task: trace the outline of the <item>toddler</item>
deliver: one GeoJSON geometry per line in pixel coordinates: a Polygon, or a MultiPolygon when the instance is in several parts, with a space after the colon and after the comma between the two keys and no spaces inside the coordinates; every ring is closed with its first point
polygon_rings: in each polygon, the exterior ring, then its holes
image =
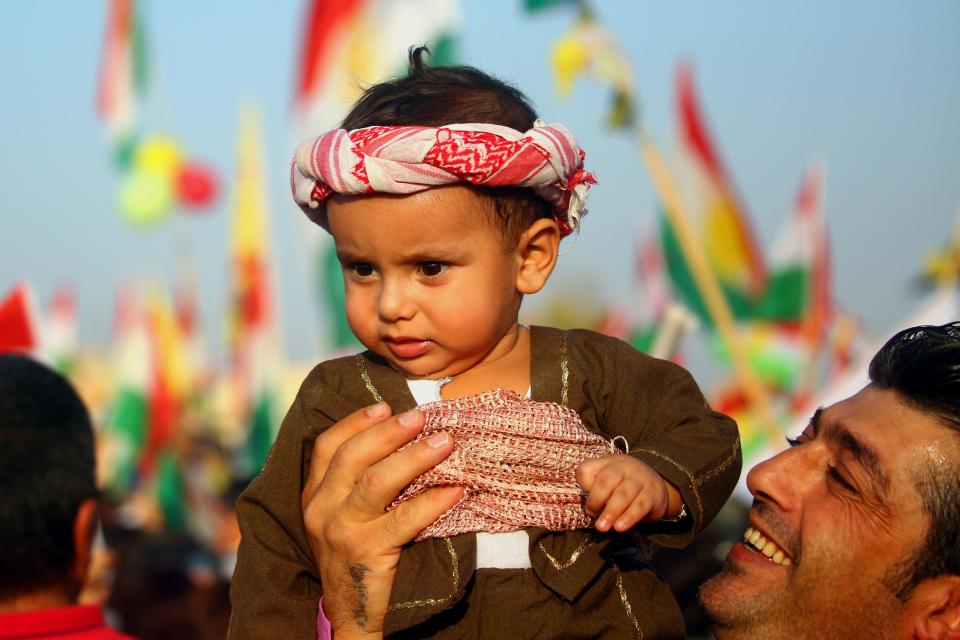
{"type": "MultiPolygon", "coordinates": [[[[264,470],[238,500],[242,537],[234,583],[231,638],[314,637],[321,587],[300,513],[300,498],[313,441],[320,432],[358,408],[384,400],[397,413],[421,406],[427,415],[427,430],[455,414],[508,429],[506,441],[542,460],[565,460],[570,472],[566,490],[577,500],[502,524],[532,504],[514,498],[485,501],[470,491],[470,474],[437,474],[436,483],[463,477],[469,487],[462,502],[402,552],[383,627],[390,638],[683,638],[683,621],[667,586],[637,558],[637,532],[667,546],[683,546],[713,518],[737,482],[741,461],[736,425],[710,409],[692,377],[679,366],[645,356],[621,341],[594,332],[521,325],[517,320],[523,296],[541,290],[556,264],[560,238],[577,229],[593,176],[583,168],[583,153],[566,127],[539,123],[525,96],[472,67],[427,68],[415,49],[408,76],[371,87],[353,107],[340,128],[301,146],[293,162],[291,182],[295,198],[310,218],[332,234],[343,271],[348,322],[367,352],[319,364],[308,376],[284,422],[264,470]],[[518,414],[553,432],[528,433],[515,425],[518,414]],[[615,439],[624,443],[622,454],[608,444],[615,439]]],[[[520,494],[547,496],[532,483],[520,494]]],[[[486,432],[474,423],[472,434],[482,441],[486,432]]],[[[437,468],[458,464],[456,452],[437,468]]]]}

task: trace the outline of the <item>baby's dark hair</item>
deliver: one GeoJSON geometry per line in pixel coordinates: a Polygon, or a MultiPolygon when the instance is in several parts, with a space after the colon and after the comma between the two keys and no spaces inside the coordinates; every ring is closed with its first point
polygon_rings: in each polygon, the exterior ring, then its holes
{"type": "MultiPolygon", "coordinates": [[[[537,115],[524,94],[510,85],[471,66],[428,67],[424,59],[430,49],[422,46],[410,49],[408,75],[370,86],[353,106],[341,124],[341,128],[351,130],[375,125],[392,126],[440,126],[457,123],[485,123],[506,126],[523,132],[533,127],[537,115]]],[[[503,236],[507,249],[512,249],[524,231],[537,219],[554,217],[549,204],[529,189],[516,187],[474,188],[478,195],[491,200],[495,221],[503,236]]]]}

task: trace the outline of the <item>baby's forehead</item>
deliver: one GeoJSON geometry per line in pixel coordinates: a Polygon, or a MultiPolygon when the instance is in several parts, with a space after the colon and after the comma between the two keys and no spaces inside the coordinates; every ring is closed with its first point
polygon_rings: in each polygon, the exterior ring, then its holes
{"type": "Polygon", "coordinates": [[[372,193],[360,195],[334,195],[328,204],[335,210],[341,207],[349,208],[351,215],[362,215],[373,207],[386,207],[404,217],[410,224],[421,226],[437,225],[449,221],[464,223],[472,219],[489,223],[495,215],[497,210],[495,198],[486,189],[459,184],[453,184],[418,191],[408,194],[392,194],[372,193]]]}
{"type": "Polygon", "coordinates": [[[447,229],[451,227],[475,228],[478,224],[496,229],[496,201],[481,189],[458,184],[422,190],[408,194],[390,194],[374,193],[359,195],[335,195],[328,200],[324,216],[329,231],[331,215],[342,220],[349,220],[353,229],[362,232],[382,216],[402,220],[405,228],[415,228],[423,232],[433,229],[447,229]]]}

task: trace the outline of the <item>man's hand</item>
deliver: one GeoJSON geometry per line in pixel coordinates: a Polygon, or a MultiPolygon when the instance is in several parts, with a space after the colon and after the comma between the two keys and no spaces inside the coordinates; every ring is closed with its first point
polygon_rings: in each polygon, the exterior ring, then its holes
{"type": "Polygon", "coordinates": [[[424,426],[423,415],[417,410],[391,417],[389,405],[381,403],[357,411],[334,425],[317,438],[301,501],[305,525],[323,586],[325,612],[338,638],[382,638],[383,622],[402,546],[459,501],[464,491],[459,487],[434,488],[386,513],[386,508],[412,480],[447,457],[453,449],[452,437],[444,432],[437,433],[400,452],[396,450],[417,436],[424,426]]]}
{"type": "Polygon", "coordinates": [[[607,533],[611,528],[619,532],[627,531],[639,522],[652,522],[679,515],[682,505],[682,497],[677,489],[646,464],[625,454],[615,453],[599,458],[586,460],[576,468],[576,477],[579,485],[587,495],[585,507],[589,515],[598,515],[594,527],[599,531],[607,533]]]}

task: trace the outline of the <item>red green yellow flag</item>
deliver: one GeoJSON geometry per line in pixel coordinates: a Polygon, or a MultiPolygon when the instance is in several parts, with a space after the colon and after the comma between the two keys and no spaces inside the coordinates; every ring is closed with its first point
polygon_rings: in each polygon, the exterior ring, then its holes
{"type": "Polygon", "coordinates": [[[251,477],[259,472],[278,429],[277,390],[279,383],[280,348],[274,299],[274,281],[270,260],[268,219],[261,156],[259,120],[256,110],[248,109],[241,114],[237,148],[236,174],[230,242],[233,295],[229,314],[231,367],[236,400],[240,405],[239,411],[246,423],[246,442],[243,473],[251,477]]]}
{"type": "Polygon", "coordinates": [[[803,177],[796,201],[793,213],[775,245],[770,258],[770,277],[762,313],[763,317],[797,324],[800,335],[810,346],[820,346],[825,339],[833,316],[833,304],[831,286],[829,245],[822,207],[822,193],[823,171],[819,166],[813,166],[808,169],[803,177]]]}
{"type": "Polygon", "coordinates": [[[117,161],[124,165],[129,162],[136,132],[139,101],[145,92],[148,79],[144,27],[139,9],[141,4],[134,0],[110,0],[105,28],[103,49],[101,55],[96,105],[98,115],[107,124],[117,161]]]}
{"type": "Polygon", "coordinates": [[[703,242],[715,272],[725,288],[738,290],[746,297],[753,298],[761,295],[766,284],[766,268],[748,215],[710,137],[695,93],[693,68],[687,64],[680,64],[676,80],[677,104],[677,127],[680,162],[685,171],[681,172],[684,183],[684,193],[689,203],[688,210],[698,218],[703,242]]]}
{"type": "MultiPolygon", "coordinates": [[[[697,227],[710,264],[735,318],[740,319],[754,318],[764,303],[767,285],[767,268],[757,244],[750,220],[706,127],[695,91],[692,67],[683,63],[678,69],[676,83],[677,117],[678,175],[687,209],[697,227]]],[[[661,241],[672,285],[677,296],[707,325],[711,325],[711,319],[674,231],[662,215],[661,241]]]]}
{"type": "Polygon", "coordinates": [[[0,301],[0,352],[33,352],[40,347],[41,341],[39,322],[32,290],[26,283],[20,283],[7,296],[0,301]]]}

